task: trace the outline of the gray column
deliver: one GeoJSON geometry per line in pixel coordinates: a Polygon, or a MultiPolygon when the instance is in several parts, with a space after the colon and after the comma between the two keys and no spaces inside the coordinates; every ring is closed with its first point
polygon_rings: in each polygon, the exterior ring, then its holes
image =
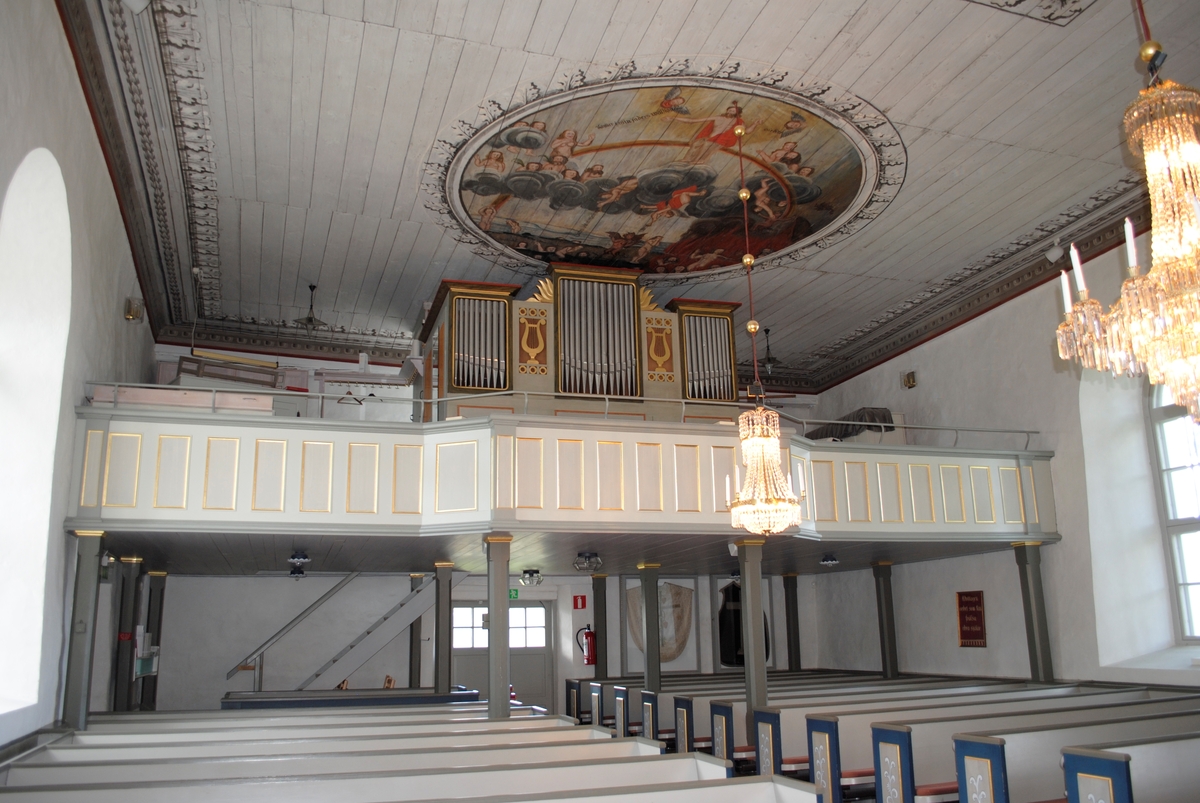
{"type": "Polygon", "coordinates": [[[142,558],[130,557],[120,559],[122,574],[121,600],[119,617],[116,665],[114,676],[114,711],[132,711],[134,684],[133,678],[134,638],[137,599],[137,583],[142,567],[142,558]]]}
{"type": "Polygon", "coordinates": [[[644,687],[648,690],[656,693],[661,691],[660,625],[658,586],[658,571],[660,563],[642,563],[638,565],[640,578],[643,604],[643,635],[645,667],[644,672],[644,687]]]}
{"type": "Polygon", "coordinates": [[[796,573],[783,575],[786,612],[785,622],[786,626],[787,642],[788,667],[789,671],[799,671],[801,667],[799,620],[798,601],[798,578],[796,573]]]}
{"type": "MultiPolygon", "coordinates": [[[[148,646],[156,647],[160,646],[165,588],[167,572],[154,571],[149,573],[149,587],[147,619],[147,634],[148,646]]],[[[157,675],[149,675],[143,679],[141,702],[140,706],[141,710],[156,710],[157,675]]]]}
{"type": "Polygon", "coordinates": [[[761,562],[764,538],[746,538],[737,541],[741,586],[741,610],[744,664],[747,708],[746,713],[748,733],[754,735],[753,709],[766,707],[768,699],[761,562]]]}
{"type": "Polygon", "coordinates": [[[593,592],[592,596],[594,609],[593,622],[596,644],[596,661],[594,677],[597,681],[607,679],[608,660],[607,609],[607,574],[593,574],[592,578],[593,584],[593,592]]]}
{"type": "Polygon", "coordinates": [[[510,717],[509,624],[509,561],[512,536],[486,536],[488,568],[488,652],[489,672],[488,719],[506,719],[510,717]]]}
{"type": "MultiPolygon", "coordinates": [[[[420,688],[422,640],[422,631],[421,618],[419,617],[410,625],[409,664],[409,680],[408,685],[410,689],[420,688]]],[[[424,580],[425,574],[421,573],[410,574],[412,590],[416,590],[424,580]]]]}
{"type": "Polygon", "coordinates": [[[452,603],[451,599],[453,562],[436,562],[436,602],[434,648],[434,659],[435,665],[434,676],[435,692],[439,694],[448,694],[451,686],[452,633],[451,628],[452,603]]]}
{"type": "Polygon", "coordinates": [[[77,560],[72,618],[64,693],[63,719],[68,726],[81,730],[87,728],[93,658],[96,615],[98,604],[100,557],[103,551],[104,531],[76,531],[77,560]]]}
{"type": "Polygon", "coordinates": [[[884,678],[897,678],[899,673],[891,574],[892,563],[888,561],[880,561],[872,564],[876,589],[882,672],[884,678]]]}
{"type": "Polygon", "coordinates": [[[1041,542],[1020,542],[1014,544],[1016,561],[1019,567],[1031,676],[1034,682],[1052,683],[1054,677],[1040,564],[1040,552],[1041,542]]]}

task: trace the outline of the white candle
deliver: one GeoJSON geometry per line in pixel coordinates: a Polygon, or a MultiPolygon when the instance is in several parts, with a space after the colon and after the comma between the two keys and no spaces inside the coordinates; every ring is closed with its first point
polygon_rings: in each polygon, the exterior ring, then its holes
{"type": "Polygon", "coordinates": [[[730,477],[727,473],[726,478],[726,490],[725,499],[727,508],[729,507],[731,500],[731,492],[730,477]]]}
{"type": "Polygon", "coordinates": [[[1087,293],[1087,288],[1082,269],[1079,253],[1073,242],[1070,247],[1070,254],[1075,280],[1077,290],[1081,296],[1087,293]]]}
{"type": "Polygon", "coordinates": [[[1072,312],[1072,302],[1069,282],[1066,270],[1060,273],[1061,286],[1063,299],[1064,313],[1068,315],[1072,312]]]}
{"type": "Polygon", "coordinates": [[[1132,268],[1138,264],[1135,240],[1135,232],[1134,227],[1130,218],[1126,218],[1124,224],[1128,267],[1132,268]]]}

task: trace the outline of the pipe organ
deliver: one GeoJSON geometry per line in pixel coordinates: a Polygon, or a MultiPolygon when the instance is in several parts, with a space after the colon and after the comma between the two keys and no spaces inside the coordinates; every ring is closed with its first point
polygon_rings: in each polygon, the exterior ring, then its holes
{"type": "MultiPolygon", "coordinates": [[[[604,412],[650,419],[681,420],[680,404],[658,404],[654,401],[735,402],[738,396],[733,321],[736,303],[675,299],[664,309],[655,304],[648,290],[638,284],[639,271],[560,264],[553,264],[550,278],[542,280],[533,294],[523,301],[515,297],[521,286],[445,280],[431,304],[419,337],[424,346],[427,394],[453,398],[441,407],[438,418],[524,411],[540,414],[592,414],[604,412]],[[486,399],[472,400],[471,395],[493,394],[486,399]]],[[[685,418],[723,418],[733,414],[733,407],[687,406],[685,418]]]]}

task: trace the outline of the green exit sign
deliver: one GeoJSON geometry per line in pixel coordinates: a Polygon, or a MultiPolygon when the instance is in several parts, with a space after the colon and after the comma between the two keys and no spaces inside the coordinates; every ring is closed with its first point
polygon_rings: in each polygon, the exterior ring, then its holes
{"type": "Polygon", "coordinates": [[[508,592],[508,598],[511,600],[515,600],[519,598],[519,589],[511,588],[508,592]]]}

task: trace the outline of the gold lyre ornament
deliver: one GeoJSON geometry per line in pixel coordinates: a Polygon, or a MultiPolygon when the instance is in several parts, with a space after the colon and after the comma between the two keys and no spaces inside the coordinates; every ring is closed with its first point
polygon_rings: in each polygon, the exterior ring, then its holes
{"type": "Polygon", "coordinates": [[[521,335],[522,363],[539,365],[545,362],[544,354],[545,350],[545,320],[528,317],[522,317],[520,321],[521,327],[521,335]]]}
{"type": "Polygon", "coordinates": [[[650,359],[654,362],[656,371],[673,370],[671,342],[671,328],[662,326],[647,326],[647,349],[650,359]]]}

